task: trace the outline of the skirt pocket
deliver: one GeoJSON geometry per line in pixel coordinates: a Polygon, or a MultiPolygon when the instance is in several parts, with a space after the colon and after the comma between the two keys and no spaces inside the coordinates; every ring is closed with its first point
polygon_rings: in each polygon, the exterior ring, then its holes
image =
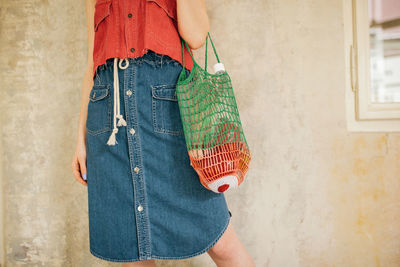
{"type": "Polygon", "coordinates": [[[97,135],[106,132],[111,131],[111,103],[112,105],[110,94],[110,85],[94,85],[90,93],[89,98],[87,117],[86,124],[87,133],[93,135],[97,135]]]}
{"type": "Polygon", "coordinates": [[[172,135],[183,135],[183,128],[180,115],[179,106],[176,94],[176,84],[165,84],[152,86],[152,112],[153,128],[155,132],[167,134],[172,135]]]}

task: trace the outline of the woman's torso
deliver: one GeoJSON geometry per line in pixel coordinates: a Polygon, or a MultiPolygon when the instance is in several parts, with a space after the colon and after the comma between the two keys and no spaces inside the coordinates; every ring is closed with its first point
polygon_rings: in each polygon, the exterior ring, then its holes
{"type": "MultiPolygon", "coordinates": [[[[95,34],[94,39],[93,62],[93,78],[98,66],[104,64],[108,58],[116,58],[138,57],[143,56],[148,50],[167,55],[178,61],[182,64],[182,47],[177,25],[176,0],[98,0],[95,6],[94,23],[94,28],[95,34]]],[[[185,48],[185,66],[188,70],[192,70],[193,62],[188,51],[185,48]]]]}

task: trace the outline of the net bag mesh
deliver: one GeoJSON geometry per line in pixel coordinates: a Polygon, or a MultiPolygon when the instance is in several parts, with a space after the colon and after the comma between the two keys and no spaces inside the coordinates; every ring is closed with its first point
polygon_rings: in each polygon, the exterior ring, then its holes
{"type": "Polygon", "coordinates": [[[190,164],[198,174],[201,184],[208,189],[220,193],[230,188],[238,187],[243,181],[248,170],[251,157],[250,151],[243,130],[230,77],[226,71],[221,74],[211,74],[207,72],[207,45],[209,37],[218,62],[220,62],[209,33],[207,34],[205,54],[205,70],[201,68],[194,59],[186,42],[182,37],[182,54],[184,67],[184,44],[193,60],[193,68],[187,78],[183,67],[177,82],[176,90],[182,124],[184,132],[187,150],[190,158],[190,164]]]}

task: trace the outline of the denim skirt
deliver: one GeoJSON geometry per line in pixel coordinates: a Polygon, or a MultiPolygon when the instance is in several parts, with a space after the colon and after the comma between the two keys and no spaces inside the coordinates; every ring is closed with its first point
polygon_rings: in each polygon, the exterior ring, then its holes
{"type": "MultiPolygon", "coordinates": [[[[178,77],[182,69],[182,64],[169,56],[150,51],[141,57],[128,58],[128,68],[117,67],[120,108],[120,112],[127,124],[118,128],[115,145],[108,145],[107,141],[113,129],[114,86],[114,59],[109,59],[96,70],[88,104],[86,127],[87,170],[90,252],[95,256],[104,260],[119,262],[132,262],[153,259],[183,259],[195,256],[206,252],[216,243],[226,230],[231,216],[224,193],[215,193],[202,187],[197,174],[190,164],[175,90],[178,77]]],[[[186,74],[190,72],[185,68],[186,74]]]]}

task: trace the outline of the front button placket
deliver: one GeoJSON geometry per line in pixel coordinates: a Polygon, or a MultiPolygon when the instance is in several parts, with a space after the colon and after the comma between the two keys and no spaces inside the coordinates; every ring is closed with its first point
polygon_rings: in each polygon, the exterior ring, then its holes
{"type": "Polygon", "coordinates": [[[127,55],[130,57],[134,57],[138,56],[136,50],[136,49],[138,45],[138,41],[135,37],[137,33],[139,25],[137,19],[138,15],[136,14],[141,14],[141,12],[145,12],[146,11],[141,9],[143,9],[143,6],[140,2],[142,1],[127,1],[127,2],[123,4],[125,5],[124,12],[128,13],[125,18],[124,21],[125,26],[124,28],[125,42],[127,51],[127,55]]]}
{"type": "Polygon", "coordinates": [[[150,224],[149,220],[146,190],[140,140],[140,129],[138,123],[138,114],[136,106],[141,103],[137,103],[136,88],[136,70],[137,66],[133,59],[132,66],[126,70],[124,77],[124,96],[125,111],[130,111],[125,113],[127,125],[126,127],[126,131],[128,142],[128,148],[130,164],[134,193],[135,216],[137,225],[131,227],[136,227],[137,231],[137,235],[139,255],[138,254],[140,260],[146,260],[151,258],[151,251],[150,224]]]}

